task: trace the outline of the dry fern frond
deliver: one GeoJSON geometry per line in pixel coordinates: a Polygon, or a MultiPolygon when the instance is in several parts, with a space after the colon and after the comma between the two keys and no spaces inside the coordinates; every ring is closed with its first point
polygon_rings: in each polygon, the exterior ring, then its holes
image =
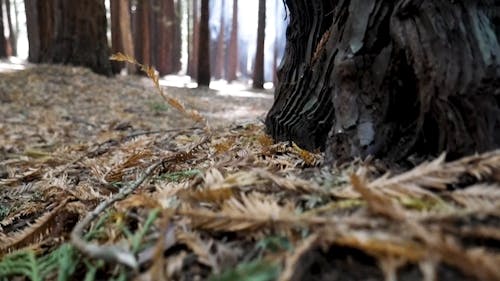
{"type": "Polygon", "coordinates": [[[402,221],[406,217],[404,210],[396,203],[390,198],[386,196],[379,191],[372,187],[367,184],[365,179],[358,175],[353,174],[351,177],[351,182],[354,189],[361,194],[363,198],[367,201],[368,205],[373,212],[384,216],[397,221],[402,221]]]}
{"type": "Polygon", "coordinates": [[[481,180],[485,177],[493,177],[500,172],[500,150],[488,153],[467,157],[453,162],[445,163],[445,154],[431,162],[422,164],[405,173],[391,177],[387,174],[369,183],[368,187],[372,189],[376,189],[385,194],[392,197],[396,197],[403,201],[405,197],[427,198],[443,205],[444,201],[436,194],[430,190],[444,190],[451,184],[459,183],[463,175],[469,175],[481,180]]]}
{"type": "Polygon", "coordinates": [[[27,183],[37,180],[42,178],[43,174],[43,172],[41,168],[31,168],[19,175],[13,178],[4,179],[0,180],[0,186],[10,186],[18,184],[27,183]]]}
{"type": "Polygon", "coordinates": [[[477,184],[460,190],[453,191],[450,195],[452,199],[466,208],[472,210],[480,211],[481,210],[500,210],[500,186],[498,185],[477,184]]]}
{"type": "Polygon", "coordinates": [[[22,230],[18,231],[14,233],[10,236],[0,236],[0,253],[5,253],[6,251],[18,249],[25,246],[29,244],[38,242],[44,239],[48,235],[54,236],[54,233],[47,233],[53,228],[55,224],[55,220],[60,211],[65,207],[69,200],[70,199],[65,199],[53,209],[47,212],[40,217],[32,224],[26,228],[22,230]]]}
{"type": "Polygon", "coordinates": [[[197,257],[199,262],[208,266],[213,267],[215,266],[215,261],[213,260],[213,256],[210,252],[211,243],[206,243],[208,242],[202,240],[198,234],[184,231],[177,233],[177,241],[180,243],[185,245],[195,253],[197,257]]]}
{"type": "Polygon", "coordinates": [[[159,83],[159,77],[154,69],[150,66],[145,65],[140,63],[136,60],[130,56],[125,55],[119,52],[118,53],[111,55],[110,59],[116,61],[127,62],[139,66],[142,71],[146,73],[146,74],[153,82],[155,87],[160,95],[166,100],[168,104],[175,108],[182,113],[188,116],[193,120],[201,123],[205,123],[204,119],[197,111],[193,110],[188,110],[184,107],[180,101],[165,94],[159,83]]]}
{"type": "Polygon", "coordinates": [[[461,175],[469,174],[480,180],[488,176],[493,176],[500,173],[500,150],[496,150],[491,152],[464,158],[453,162],[445,163],[445,153],[433,161],[428,163],[424,163],[403,174],[392,177],[384,176],[370,183],[370,186],[386,187],[399,186],[416,186],[424,188],[442,190],[446,189],[447,185],[458,182],[461,175]]]}
{"type": "Polygon", "coordinates": [[[319,154],[315,154],[301,148],[296,144],[292,142],[292,151],[302,159],[306,165],[307,166],[316,166],[320,164],[322,160],[320,155],[319,154]]]}
{"type": "Polygon", "coordinates": [[[279,281],[288,281],[295,280],[294,278],[296,270],[301,267],[298,264],[305,253],[306,253],[318,245],[318,241],[319,235],[317,234],[312,234],[301,242],[298,246],[294,251],[292,255],[286,257],[285,262],[285,266],[280,276],[279,281]]]}
{"type": "Polygon", "coordinates": [[[438,236],[437,238],[434,234],[432,238],[423,240],[427,243],[427,247],[435,253],[438,253],[441,259],[445,262],[458,268],[468,275],[473,276],[479,280],[492,280],[490,281],[500,280],[500,270],[498,266],[500,259],[500,255],[487,252],[483,249],[465,249],[458,245],[452,237],[438,236]]]}
{"type": "Polygon", "coordinates": [[[197,204],[202,203],[209,203],[220,204],[234,196],[234,190],[231,186],[227,188],[206,189],[191,191],[193,190],[183,190],[178,193],[179,198],[188,202],[197,203],[197,204]]]}
{"type": "Polygon", "coordinates": [[[194,227],[219,231],[230,231],[234,232],[250,230],[248,231],[255,231],[260,229],[267,225],[277,225],[286,221],[289,222],[292,218],[294,210],[289,207],[285,207],[279,206],[277,202],[252,193],[248,195],[241,194],[241,199],[232,198],[224,202],[220,211],[215,212],[205,209],[197,209],[185,208],[179,211],[180,215],[191,217],[191,223],[194,227]]]}
{"type": "Polygon", "coordinates": [[[304,193],[328,194],[327,190],[323,189],[315,182],[306,180],[293,176],[286,177],[282,177],[262,169],[258,169],[254,171],[263,179],[267,179],[274,183],[280,187],[292,191],[296,191],[304,193]]]}
{"type": "Polygon", "coordinates": [[[107,182],[116,182],[121,181],[127,169],[140,165],[142,160],[152,155],[152,152],[149,150],[142,150],[131,155],[123,162],[119,164],[114,167],[105,175],[104,180],[107,182]]]}

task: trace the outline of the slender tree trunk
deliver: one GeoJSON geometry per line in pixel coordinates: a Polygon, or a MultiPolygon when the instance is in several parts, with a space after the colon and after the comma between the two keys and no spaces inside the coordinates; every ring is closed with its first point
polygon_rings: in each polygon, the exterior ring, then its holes
{"type": "Polygon", "coordinates": [[[219,25],[219,31],[216,48],[215,56],[214,61],[215,65],[214,78],[217,79],[224,79],[224,71],[225,49],[225,11],[224,13],[225,7],[225,1],[221,0],[221,7],[219,25]]]}
{"type": "Polygon", "coordinates": [[[266,119],[267,130],[277,140],[292,140],[307,149],[325,148],[328,162],[340,162],[351,158],[372,155],[394,161],[405,159],[410,154],[435,155],[447,150],[449,158],[500,147],[500,45],[493,10],[493,1],[445,1],[423,0],[416,1],[354,0],[329,1],[287,0],[290,22],[287,32],[287,47],[273,106],[266,119]]]}
{"type": "Polygon", "coordinates": [[[158,23],[160,31],[158,35],[160,42],[159,41],[158,60],[158,70],[162,76],[163,75],[174,73],[179,70],[180,56],[176,53],[181,51],[180,50],[177,45],[180,41],[177,39],[178,31],[178,23],[176,12],[175,5],[173,0],[162,0],[160,3],[160,12],[158,15],[158,23]]]}
{"type": "MultiPolygon", "coordinates": [[[[120,12],[121,0],[110,0],[111,32],[111,52],[114,54],[120,52],[124,52],[122,42],[122,38],[120,30],[120,12]]],[[[125,66],[124,62],[112,61],[111,63],[112,65],[113,73],[119,73],[125,66]]]]}
{"type": "MultiPolygon", "coordinates": [[[[135,52],[131,30],[131,23],[130,8],[129,0],[120,0],[119,9],[119,27],[120,31],[119,32],[121,43],[120,45],[123,49],[123,51],[126,55],[133,56],[135,52]]],[[[135,68],[132,64],[127,64],[127,70],[128,74],[132,74],[136,72],[135,68]]]]}
{"type": "Polygon", "coordinates": [[[258,89],[263,89],[264,81],[264,54],[265,32],[266,4],[266,0],[259,0],[258,19],[257,36],[257,40],[255,60],[253,75],[253,88],[258,89]]]}
{"type": "Polygon", "coordinates": [[[191,45],[190,52],[188,60],[188,75],[192,77],[193,79],[197,79],[198,48],[199,44],[199,9],[198,0],[192,0],[192,20],[190,21],[192,25],[191,32],[191,39],[190,41],[191,45]]]}
{"type": "MultiPolygon", "coordinates": [[[[8,56],[7,51],[7,43],[4,32],[3,15],[3,0],[0,0],[0,58],[3,58],[8,56]]],[[[9,1],[7,0],[5,0],[5,1],[9,1]]]]}
{"type": "Polygon", "coordinates": [[[148,65],[152,65],[150,49],[151,51],[150,25],[150,21],[152,16],[150,13],[151,7],[149,0],[143,0],[137,2],[136,10],[135,23],[135,55],[137,60],[142,63],[148,65]]]}
{"type": "Polygon", "coordinates": [[[232,19],[231,27],[231,31],[228,54],[228,62],[227,79],[229,83],[237,79],[238,55],[238,0],[233,0],[232,19]]]}
{"type": "Polygon", "coordinates": [[[180,71],[182,67],[181,59],[182,55],[182,31],[181,27],[182,19],[182,6],[184,2],[184,1],[177,0],[176,3],[176,12],[174,16],[175,22],[174,28],[175,32],[174,37],[174,43],[173,54],[172,59],[173,69],[172,73],[176,73],[180,71]]]}
{"type": "Polygon", "coordinates": [[[38,22],[38,0],[24,0],[25,6],[27,29],[27,34],[29,46],[29,53],[28,60],[35,63],[40,61],[41,53],[40,55],[41,50],[39,29],[38,22]]]}
{"type": "Polygon", "coordinates": [[[209,86],[211,78],[210,71],[210,40],[209,17],[209,0],[201,0],[201,11],[200,24],[199,37],[198,54],[197,81],[199,86],[209,86]]]}
{"type": "Polygon", "coordinates": [[[8,26],[9,32],[9,43],[11,50],[10,56],[17,56],[17,33],[14,27],[11,12],[11,8],[10,1],[12,0],[4,0],[5,2],[6,13],[8,26]]]}

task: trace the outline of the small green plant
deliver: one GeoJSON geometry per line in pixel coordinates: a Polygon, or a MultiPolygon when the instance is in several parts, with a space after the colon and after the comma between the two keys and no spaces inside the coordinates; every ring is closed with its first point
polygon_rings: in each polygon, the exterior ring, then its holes
{"type": "Polygon", "coordinates": [[[258,261],[253,261],[249,263],[244,263],[239,265],[235,268],[230,269],[226,271],[219,275],[212,276],[209,280],[212,281],[230,281],[234,280],[245,281],[265,281],[276,280],[279,276],[280,271],[280,267],[276,264],[275,264],[262,260],[258,261]]]}
{"type": "Polygon", "coordinates": [[[170,107],[166,104],[161,102],[149,102],[148,105],[149,109],[155,113],[159,113],[166,112],[168,111],[170,107]]]}
{"type": "Polygon", "coordinates": [[[179,182],[185,179],[188,179],[194,176],[201,174],[201,171],[197,169],[191,169],[193,170],[188,170],[163,174],[154,178],[156,180],[165,180],[173,182],[179,182]]]}
{"type": "Polygon", "coordinates": [[[4,257],[0,263],[0,281],[12,280],[12,277],[17,276],[22,276],[27,278],[32,281],[41,281],[45,280],[50,276],[57,274],[57,280],[60,281],[69,280],[71,276],[75,271],[79,261],[75,250],[70,244],[63,244],[49,254],[43,256],[37,257],[34,251],[30,249],[17,251],[4,257]]]}
{"type": "Polygon", "coordinates": [[[264,250],[273,252],[277,252],[285,250],[285,251],[289,251],[293,248],[290,242],[286,237],[280,236],[270,236],[265,238],[258,242],[256,246],[264,250]]]}

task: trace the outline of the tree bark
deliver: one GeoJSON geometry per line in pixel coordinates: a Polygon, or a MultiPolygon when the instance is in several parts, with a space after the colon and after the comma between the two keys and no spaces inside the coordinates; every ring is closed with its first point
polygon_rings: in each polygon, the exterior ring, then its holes
{"type": "Polygon", "coordinates": [[[267,131],[278,140],[292,140],[309,151],[317,148],[326,149],[327,162],[340,162],[354,157],[372,155],[399,162],[411,154],[434,155],[446,151],[451,158],[500,147],[500,50],[497,19],[493,15],[493,1],[462,1],[404,0],[394,1],[372,0],[330,1],[286,0],[291,19],[287,32],[287,44],[274,103],[266,119],[267,131]]]}
{"type": "Polygon", "coordinates": [[[224,76],[225,54],[225,11],[224,13],[225,7],[225,0],[221,0],[221,7],[219,25],[219,32],[215,51],[214,62],[215,66],[213,75],[215,79],[223,79],[225,75],[224,76]]]}
{"type": "Polygon", "coordinates": [[[173,0],[160,0],[160,8],[158,16],[158,21],[159,33],[157,36],[159,41],[158,46],[158,70],[160,75],[164,75],[178,72],[180,69],[180,54],[179,56],[180,48],[176,45],[180,44],[180,33],[178,29],[180,25],[180,23],[176,13],[175,5],[173,0]]]}
{"type": "Polygon", "coordinates": [[[266,0],[259,0],[258,16],[257,39],[256,51],[254,68],[253,75],[253,88],[258,89],[263,89],[264,81],[264,54],[265,32],[266,4],[266,0]]]}
{"type": "Polygon", "coordinates": [[[29,42],[30,48],[29,61],[37,63],[41,62],[70,64],[88,67],[98,74],[111,75],[111,66],[109,60],[110,51],[107,43],[106,32],[106,18],[104,0],[83,0],[79,1],[51,0],[25,0],[29,42]]]}
{"type": "Polygon", "coordinates": [[[233,0],[232,16],[231,31],[229,44],[228,51],[228,60],[227,79],[229,83],[237,79],[238,54],[238,0],[233,0]]]}
{"type": "Polygon", "coordinates": [[[190,32],[190,38],[191,38],[189,42],[190,44],[188,62],[188,67],[187,74],[194,79],[197,79],[198,48],[199,36],[199,11],[198,0],[192,0],[191,20],[189,20],[192,26],[190,32]]]}
{"type": "Polygon", "coordinates": [[[210,40],[209,17],[209,0],[201,0],[201,10],[200,25],[198,47],[198,55],[197,78],[198,86],[209,86],[211,78],[210,69],[210,40]]]}
{"type": "Polygon", "coordinates": [[[134,35],[135,55],[136,59],[140,62],[147,65],[152,65],[151,53],[150,22],[152,16],[151,11],[151,6],[149,0],[142,0],[137,2],[136,9],[136,13],[134,22],[135,26],[135,37],[134,35]]]}
{"type": "MultiPolygon", "coordinates": [[[[3,14],[3,0],[0,0],[0,58],[3,58],[8,56],[7,51],[7,43],[6,38],[4,33],[3,14]]],[[[4,0],[7,1],[9,0],[4,0]]]]}
{"type": "MultiPolygon", "coordinates": [[[[110,12],[111,20],[110,18],[111,30],[111,52],[114,54],[120,52],[124,52],[122,42],[122,38],[120,30],[120,12],[121,0],[110,0],[110,12]]],[[[117,61],[111,61],[113,73],[118,73],[125,67],[125,63],[117,61]]]]}
{"type": "Polygon", "coordinates": [[[25,6],[27,33],[29,49],[28,61],[36,63],[40,62],[41,54],[40,29],[38,25],[38,0],[25,0],[24,2],[25,6]]]}
{"type": "MultiPolygon", "coordinates": [[[[133,56],[135,52],[134,48],[132,35],[131,30],[131,22],[130,9],[130,5],[128,0],[120,0],[119,11],[119,29],[120,29],[119,33],[121,42],[120,46],[123,48],[123,52],[127,55],[133,56]]],[[[134,66],[130,64],[127,64],[127,70],[128,74],[134,74],[136,71],[134,66]]]]}

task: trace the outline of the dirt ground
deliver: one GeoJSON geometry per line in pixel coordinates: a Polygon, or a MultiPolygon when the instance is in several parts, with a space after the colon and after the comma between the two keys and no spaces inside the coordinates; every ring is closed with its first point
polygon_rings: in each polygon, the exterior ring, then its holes
{"type": "Polygon", "coordinates": [[[219,280],[397,280],[500,280],[500,150],[447,163],[440,158],[400,174],[393,174],[374,159],[358,159],[341,167],[323,167],[323,154],[304,151],[292,143],[274,143],[264,132],[262,121],[273,100],[271,91],[193,89],[166,87],[164,93],[203,115],[207,122],[196,122],[166,103],[146,76],[103,78],[83,68],[41,65],[18,71],[0,73],[0,259],[0,281],[16,276],[21,280],[219,280]]]}

